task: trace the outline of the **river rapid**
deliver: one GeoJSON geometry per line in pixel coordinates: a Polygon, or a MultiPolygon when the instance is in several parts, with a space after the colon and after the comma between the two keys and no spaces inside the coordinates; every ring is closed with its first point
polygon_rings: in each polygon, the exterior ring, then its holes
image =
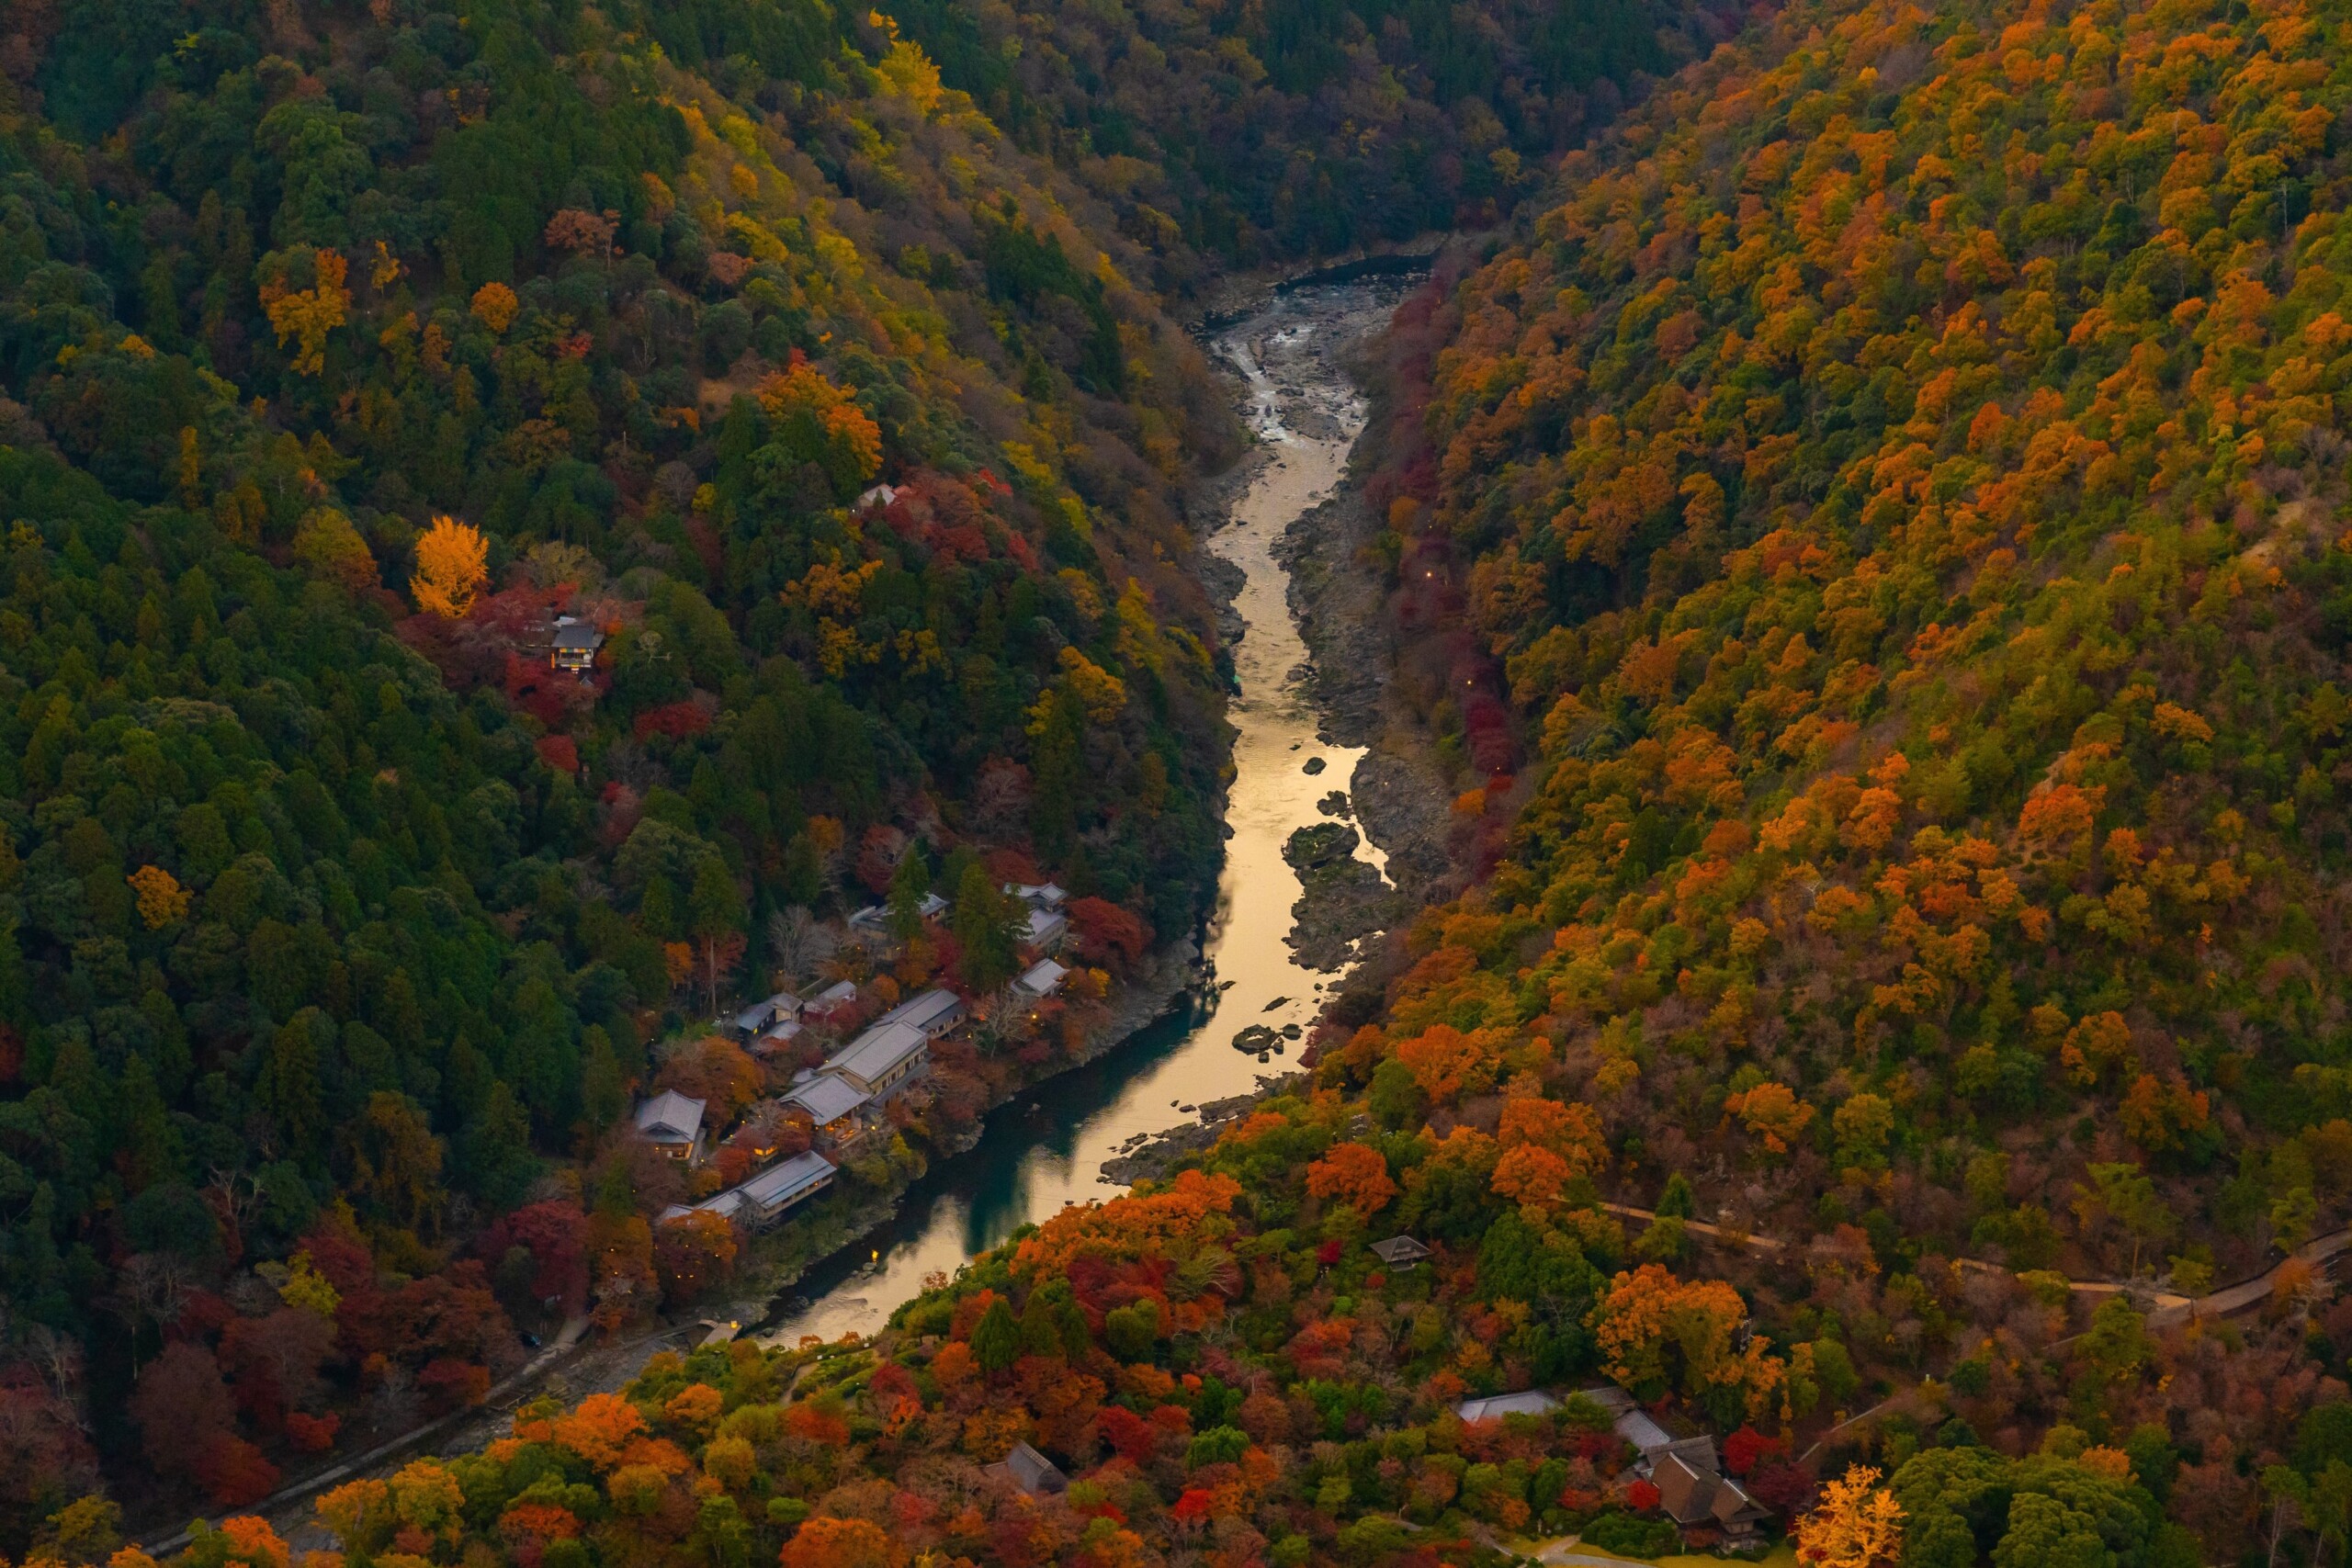
{"type": "MultiPolygon", "coordinates": [[[[1100,1170],[1130,1145],[1189,1119],[1194,1106],[1257,1090],[1261,1077],[1295,1066],[1298,1042],[1267,1064],[1232,1045],[1247,1025],[1308,1027],[1339,975],[1301,967],[1286,942],[1302,885],[1281,852],[1295,829],[1335,818],[1356,825],[1351,807],[1318,808],[1332,792],[1349,790],[1363,750],[1323,743],[1304,684],[1308,654],[1287,604],[1288,574],[1273,549],[1283,531],[1335,491],[1366,413],[1336,358],[1340,347],[1384,324],[1404,285],[1377,279],[1289,291],[1214,334],[1211,347],[1234,373],[1261,452],[1206,549],[1238,570],[1234,766],[1227,812],[1227,852],[1204,950],[1213,982],[1200,999],[1148,1026],[1095,1061],[1051,1080],[992,1112],[975,1149],[942,1162],[905,1194],[896,1219],[853,1247],[814,1267],[775,1303],[755,1336],[769,1344],[878,1331],[895,1308],[1026,1224],[1118,1190],[1100,1170]]],[[[1385,856],[1366,837],[1356,854],[1385,873],[1385,856]]]]}

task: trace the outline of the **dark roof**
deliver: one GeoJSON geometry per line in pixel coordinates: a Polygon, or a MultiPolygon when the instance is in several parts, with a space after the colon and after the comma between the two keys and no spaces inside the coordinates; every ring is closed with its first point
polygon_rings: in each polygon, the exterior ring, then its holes
{"type": "Polygon", "coordinates": [[[1660,1492],[1661,1506],[1679,1526],[1711,1525],[1726,1527],[1760,1518],[1763,1512],[1739,1483],[1693,1464],[1681,1454],[1668,1454],[1658,1461],[1650,1477],[1660,1492]]]}
{"type": "Polygon", "coordinates": [[[553,648],[566,650],[594,650],[600,647],[605,636],[594,625],[584,622],[576,621],[556,627],[553,637],[553,648]]]}
{"type": "Polygon", "coordinates": [[[1430,1249],[1409,1235],[1399,1235],[1373,1244],[1370,1249],[1385,1262],[1393,1266],[1422,1259],[1430,1256],[1430,1249]]]}

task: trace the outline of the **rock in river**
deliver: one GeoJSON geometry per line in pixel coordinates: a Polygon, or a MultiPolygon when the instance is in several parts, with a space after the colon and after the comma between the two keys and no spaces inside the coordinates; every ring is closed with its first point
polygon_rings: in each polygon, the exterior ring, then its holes
{"type": "Polygon", "coordinates": [[[1284,845],[1283,855],[1293,867],[1304,873],[1352,856],[1361,839],[1355,829],[1342,822],[1325,822],[1300,828],[1291,834],[1284,845]]]}

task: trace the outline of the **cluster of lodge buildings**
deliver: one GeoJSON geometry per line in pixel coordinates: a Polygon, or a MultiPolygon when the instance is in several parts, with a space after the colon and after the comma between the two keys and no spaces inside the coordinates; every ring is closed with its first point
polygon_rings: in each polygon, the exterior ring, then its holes
{"type": "MultiPolygon", "coordinates": [[[[1635,1452],[1627,1477],[1649,1482],[1658,1489],[1660,1508],[1693,1543],[1715,1543],[1735,1548],[1755,1542],[1770,1515],[1736,1479],[1724,1472],[1714,1436],[1702,1431],[1676,1437],[1623,1388],[1611,1383],[1578,1392],[1610,1417],[1613,1431],[1635,1452]]],[[[1455,1411],[1465,1421],[1547,1415],[1560,1407],[1563,1402],[1540,1389],[1463,1401],[1455,1411]]]]}
{"type": "MultiPolygon", "coordinates": [[[[786,1119],[805,1121],[811,1143],[808,1151],[767,1166],[744,1181],[692,1205],[673,1205],[660,1217],[665,1222],[697,1212],[716,1213],[753,1231],[772,1226],[790,1208],[830,1185],[840,1165],[886,1123],[888,1105],[928,1075],[931,1044],[959,1029],[971,1016],[967,1001],[950,989],[931,987],[879,1016],[815,1068],[802,1068],[774,1104],[786,1119]]],[[[734,1035],[755,1058],[769,1062],[797,1043],[811,1027],[831,1025],[858,1003],[856,984],[842,979],[804,999],[784,991],[746,1007],[732,1019],[734,1035]]],[[[1057,992],[1069,971],[1055,958],[1068,932],[1064,889],[1052,884],[1005,886],[1029,910],[1023,943],[1034,961],[1009,987],[1015,1002],[1039,1003],[1057,992]]],[[[639,1104],[634,1121],[639,1136],[691,1168],[709,1155],[714,1130],[706,1125],[707,1102],[670,1089],[639,1104]]],[[[852,935],[867,944],[888,941],[887,912],[878,906],[860,910],[848,920],[852,935]]],[[[931,919],[946,911],[946,901],[927,894],[921,913],[931,919]]],[[[773,1149],[753,1152],[763,1159],[773,1158],[773,1149]]]]}

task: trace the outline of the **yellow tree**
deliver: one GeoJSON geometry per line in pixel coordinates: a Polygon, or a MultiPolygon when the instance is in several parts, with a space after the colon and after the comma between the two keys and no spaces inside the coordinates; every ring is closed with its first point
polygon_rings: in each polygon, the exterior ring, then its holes
{"type": "Polygon", "coordinates": [[[125,879],[134,890],[139,915],[149,930],[158,930],[186,917],[193,897],[167,870],[147,863],[125,879]]]}
{"type": "Polygon", "coordinates": [[[316,249],[311,254],[312,287],[297,289],[288,273],[300,271],[299,252],[293,254],[293,266],[279,266],[260,288],[260,299],[281,348],[291,339],[297,344],[292,367],[302,374],[316,375],[324,370],[323,350],[327,333],[345,325],[351,296],[345,285],[348,261],[334,250],[316,249]]]}
{"type": "Polygon", "coordinates": [[[1756,1137],[1766,1151],[1776,1156],[1788,1154],[1814,1119],[1815,1110],[1798,1099],[1786,1085],[1768,1081],[1725,1098],[1725,1112],[1738,1116],[1750,1134],[1756,1137]]]}
{"type": "Polygon", "coordinates": [[[470,313],[494,334],[503,334],[519,310],[519,301],[513,289],[505,284],[494,281],[484,284],[475,291],[470,300],[470,313]]]}
{"type": "Polygon", "coordinates": [[[1816,1507],[1795,1522],[1793,1532],[1799,1562],[1810,1568],[1876,1568],[1895,1562],[1901,1551],[1903,1510],[1892,1493],[1876,1485],[1881,1472],[1873,1468],[1855,1464],[1841,1478],[1828,1483],[1816,1507]]]}
{"type": "Polygon", "coordinates": [[[1588,1316],[1609,1376],[1648,1398],[1676,1389],[1726,1420],[1762,1413],[1785,1375],[1785,1367],[1766,1356],[1770,1341],[1756,1334],[1740,1342],[1738,1331],[1747,1315],[1745,1303],[1735,1288],[1720,1280],[1684,1281],[1655,1263],[1614,1276],[1611,1288],[1588,1316]]]}
{"type": "Polygon", "coordinates": [[[415,546],[417,570],[411,581],[412,592],[420,608],[447,619],[460,618],[469,613],[481,588],[487,582],[487,540],[477,528],[440,514],[415,546]]]}

